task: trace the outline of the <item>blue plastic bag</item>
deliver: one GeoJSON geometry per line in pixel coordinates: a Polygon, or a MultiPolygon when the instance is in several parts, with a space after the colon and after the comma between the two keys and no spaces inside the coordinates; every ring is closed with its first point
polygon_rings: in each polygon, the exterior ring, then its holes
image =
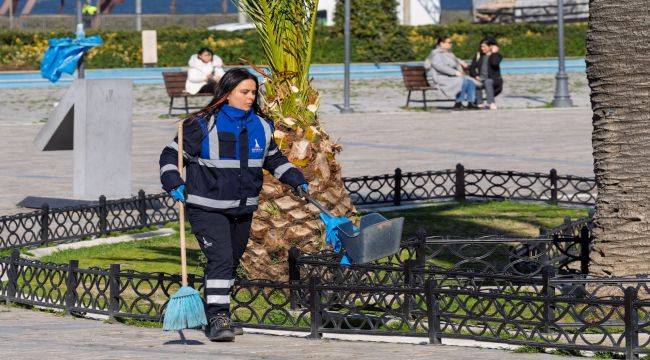
{"type": "Polygon", "coordinates": [[[49,46],[41,62],[41,75],[45,78],[49,79],[51,82],[56,83],[63,73],[73,74],[81,57],[89,50],[94,47],[102,44],[102,38],[98,35],[87,37],[78,36],[76,39],[68,38],[54,38],[49,40],[49,46]]]}
{"type": "MultiPolygon", "coordinates": [[[[321,212],[320,217],[323,222],[325,226],[326,243],[333,247],[334,252],[339,253],[342,251],[342,243],[338,236],[338,231],[337,229],[339,225],[345,223],[346,223],[351,221],[345,217],[337,217],[329,216],[321,212]]],[[[344,266],[350,266],[350,261],[347,254],[343,253],[340,264],[344,266]]],[[[353,226],[354,231],[357,232],[359,231],[357,227],[353,226]]]]}

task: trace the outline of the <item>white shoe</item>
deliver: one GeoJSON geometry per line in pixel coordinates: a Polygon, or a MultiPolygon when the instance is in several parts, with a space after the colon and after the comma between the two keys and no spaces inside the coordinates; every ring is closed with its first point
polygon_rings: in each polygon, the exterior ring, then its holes
{"type": "Polygon", "coordinates": [[[491,103],[488,108],[491,110],[497,110],[498,108],[496,104],[497,103],[491,103]]]}

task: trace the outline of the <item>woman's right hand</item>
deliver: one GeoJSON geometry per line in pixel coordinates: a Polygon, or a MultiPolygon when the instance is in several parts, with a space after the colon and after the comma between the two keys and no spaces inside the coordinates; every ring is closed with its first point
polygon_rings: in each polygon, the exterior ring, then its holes
{"type": "Polygon", "coordinates": [[[466,75],[462,72],[462,71],[458,71],[456,74],[457,77],[462,77],[466,75]]]}

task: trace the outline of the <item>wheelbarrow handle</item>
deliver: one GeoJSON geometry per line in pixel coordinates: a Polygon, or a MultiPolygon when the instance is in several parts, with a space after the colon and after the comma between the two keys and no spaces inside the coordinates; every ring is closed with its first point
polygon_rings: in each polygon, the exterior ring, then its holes
{"type": "Polygon", "coordinates": [[[318,208],[321,212],[330,217],[334,217],[323,205],[314,199],[305,192],[305,193],[302,194],[308,202],[312,204],[318,208]]]}

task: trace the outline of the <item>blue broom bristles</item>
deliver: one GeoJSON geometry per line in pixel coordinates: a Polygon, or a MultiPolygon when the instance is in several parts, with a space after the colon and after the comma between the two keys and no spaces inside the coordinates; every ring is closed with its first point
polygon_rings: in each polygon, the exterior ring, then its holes
{"type": "Polygon", "coordinates": [[[177,292],[170,297],[164,316],[163,327],[163,331],[176,331],[186,329],[198,328],[207,324],[204,306],[199,292],[188,286],[182,286],[177,292]]]}

